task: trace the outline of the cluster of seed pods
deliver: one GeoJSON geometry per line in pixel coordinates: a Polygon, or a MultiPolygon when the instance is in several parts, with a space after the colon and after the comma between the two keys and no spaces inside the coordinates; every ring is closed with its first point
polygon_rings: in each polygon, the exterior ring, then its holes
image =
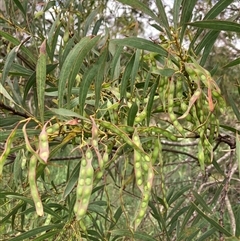
{"type": "Polygon", "coordinates": [[[90,148],[88,147],[85,153],[84,152],[82,157],[80,169],[76,191],[76,202],[74,207],[74,211],[76,215],[76,220],[81,220],[85,215],[86,214],[90,199],[92,191],[93,186],[94,170],[92,166],[93,154],[90,148]]]}
{"type": "Polygon", "coordinates": [[[132,139],[135,145],[139,147],[139,149],[135,148],[134,151],[134,169],[135,173],[136,183],[141,192],[141,200],[137,209],[133,225],[135,231],[143,219],[146,213],[148,205],[149,200],[151,195],[151,191],[153,182],[154,174],[152,163],[150,158],[146,153],[145,155],[143,150],[141,142],[138,134],[136,130],[132,137],[132,139]],[[143,151],[139,151],[140,148],[143,151]]]}
{"type": "Polygon", "coordinates": [[[211,163],[213,156],[213,149],[212,144],[214,137],[218,134],[218,130],[219,126],[218,119],[215,115],[218,111],[222,112],[225,106],[225,102],[221,94],[221,92],[217,84],[212,78],[210,73],[202,67],[193,59],[193,63],[185,63],[185,69],[190,79],[197,87],[195,91],[192,95],[189,101],[189,104],[185,113],[178,119],[182,119],[188,116],[189,112],[191,114],[192,120],[197,126],[194,131],[198,133],[200,137],[198,148],[198,157],[200,165],[203,169],[205,163],[211,163]]]}

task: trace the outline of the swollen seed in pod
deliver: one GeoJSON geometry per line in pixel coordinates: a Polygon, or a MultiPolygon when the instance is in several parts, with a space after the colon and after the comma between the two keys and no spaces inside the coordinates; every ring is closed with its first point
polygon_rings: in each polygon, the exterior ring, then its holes
{"type": "Polygon", "coordinates": [[[93,157],[92,153],[90,149],[89,148],[86,152],[86,157],[87,159],[91,159],[93,157]]]}
{"type": "Polygon", "coordinates": [[[168,113],[173,113],[173,106],[168,106],[168,113]]]}
{"type": "Polygon", "coordinates": [[[84,157],[81,161],[81,164],[84,168],[87,164],[87,162],[85,158],[84,157]]]}
{"type": "Polygon", "coordinates": [[[138,136],[136,135],[133,136],[133,140],[137,146],[138,145],[140,144],[140,140],[138,136]]]}
{"type": "Polygon", "coordinates": [[[148,202],[149,200],[149,194],[145,193],[143,199],[143,201],[148,202]]]}
{"type": "Polygon", "coordinates": [[[202,81],[206,81],[207,80],[206,76],[202,74],[200,77],[200,78],[202,81]]]}
{"type": "Polygon", "coordinates": [[[177,130],[181,133],[185,132],[184,131],[184,130],[180,123],[176,120],[175,121],[174,119],[173,124],[177,130]]]}
{"type": "Polygon", "coordinates": [[[87,197],[89,197],[90,196],[92,191],[91,188],[85,188],[82,196],[87,197]]]}
{"type": "Polygon", "coordinates": [[[92,140],[92,146],[94,147],[98,147],[98,141],[96,140],[92,140]]]}
{"type": "Polygon", "coordinates": [[[77,196],[80,197],[82,196],[83,192],[83,188],[82,187],[78,187],[77,190],[77,196]]]}
{"type": "Polygon", "coordinates": [[[142,218],[145,214],[145,208],[144,210],[140,210],[138,216],[138,217],[142,218]]]}
{"type": "Polygon", "coordinates": [[[108,162],[109,158],[109,156],[107,152],[106,151],[103,155],[103,160],[104,164],[108,162]]]}
{"type": "Polygon", "coordinates": [[[53,132],[53,128],[51,127],[46,130],[46,131],[48,134],[52,134],[53,132]]]}
{"type": "Polygon", "coordinates": [[[181,107],[182,111],[186,111],[188,109],[188,105],[183,101],[182,103],[181,101],[181,107]]]}
{"type": "Polygon", "coordinates": [[[77,215],[79,218],[85,215],[86,210],[82,208],[81,207],[78,211],[77,209],[77,215]]]}
{"type": "Polygon", "coordinates": [[[142,173],[141,170],[136,170],[135,173],[136,179],[138,179],[142,177],[142,173]]]}
{"type": "Polygon", "coordinates": [[[137,185],[140,186],[144,183],[143,182],[142,178],[139,178],[137,181],[137,185]]]}
{"type": "Polygon", "coordinates": [[[85,180],[85,184],[88,186],[92,184],[92,179],[90,178],[86,178],[85,180]]]}
{"type": "Polygon", "coordinates": [[[92,167],[90,169],[89,167],[86,171],[86,176],[88,177],[92,177],[94,173],[94,171],[92,167]]]}
{"type": "Polygon", "coordinates": [[[52,134],[56,132],[57,131],[59,131],[60,125],[59,123],[56,123],[54,124],[46,129],[46,130],[48,134],[52,134]]]}
{"type": "Polygon", "coordinates": [[[146,172],[148,171],[149,167],[149,165],[145,162],[143,162],[142,165],[143,170],[146,172]]]}
{"type": "Polygon", "coordinates": [[[45,142],[49,141],[48,140],[48,138],[47,134],[43,133],[45,134],[41,133],[39,137],[40,141],[45,142]]]}
{"type": "Polygon", "coordinates": [[[84,205],[88,204],[89,200],[89,198],[83,198],[82,201],[83,206],[84,205]]]}
{"type": "Polygon", "coordinates": [[[140,154],[137,150],[136,152],[135,150],[134,155],[135,162],[140,162],[142,158],[141,152],[140,154]]]}
{"type": "Polygon", "coordinates": [[[98,171],[95,176],[96,179],[101,179],[103,175],[103,171],[98,171]]]}
{"type": "Polygon", "coordinates": [[[78,183],[78,185],[83,186],[85,186],[85,180],[82,178],[81,178],[78,183]]]}
{"type": "Polygon", "coordinates": [[[176,115],[173,113],[169,113],[169,117],[171,121],[175,121],[176,119],[176,115]]]}
{"type": "Polygon", "coordinates": [[[144,158],[146,162],[150,162],[150,160],[149,156],[146,155],[144,158]]]}
{"type": "Polygon", "coordinates": [[[174,101],[173,98],[168,98],[168,106],[171,107],[174,105],[174,101]]]}
{"type": "Polygon", "coordinates": [[[148,202],[142,201],[141,206],[142,208],[146,208],[146,207],[148,204],[148,202]]]}
{"type": "Polygon", "coordinates": [[[135,160],[135,168],[137,168],[137,169],[141,167],[141,163],[140,162],[136,162],[135,160]]]}

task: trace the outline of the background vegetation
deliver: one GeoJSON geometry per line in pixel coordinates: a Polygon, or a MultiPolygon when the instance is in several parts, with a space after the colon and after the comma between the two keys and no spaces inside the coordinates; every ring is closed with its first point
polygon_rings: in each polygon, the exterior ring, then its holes
{"type": "Polygon", "coordinates": [[[240,191],[239,187],[240,147],[239,129],[240,113],[239,59],[240,5],[238,0],[201,1],[193,0],[175,0],[172,5],[161,0],[149,1],[131,0],[105,1],[45,1],[7,0],[1,2],[2,10],[0,14],[1,68],[0,97],[0,240],[172,240],[240,240],[240,191]]]}

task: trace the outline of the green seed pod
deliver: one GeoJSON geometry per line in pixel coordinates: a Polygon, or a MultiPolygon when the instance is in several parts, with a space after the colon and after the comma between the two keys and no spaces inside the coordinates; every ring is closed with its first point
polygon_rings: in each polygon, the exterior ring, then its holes
{"type": "Polygon", "coordinates": [[[85,185],[90,186],[88,185],[92,185],[92,178],[86,178],[85,181],[85,185]]]}
{"type": "Polygon", "coordinates": [[[36,173],[37,163],[37,159],[35,155],[32,155],[32,156],[29,163],[29,168],[28,177],[31,194],[33,200],[35,205],[36,211],[39,216],[43,216],[44,212],[43,211],[43,207],[40,196],[38,191],[36,179],[36,173]]]}

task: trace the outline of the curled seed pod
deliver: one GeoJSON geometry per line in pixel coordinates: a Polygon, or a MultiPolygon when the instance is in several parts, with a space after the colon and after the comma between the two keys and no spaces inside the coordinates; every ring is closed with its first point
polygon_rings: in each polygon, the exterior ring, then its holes
{"type": "Polygon", "coordinates": [[[0,157],[0,177],[1,177],[3,169],[4,164],[7,158],[10,153],[11,149],[11,146],[15,136],[17,128],[20,123],[18,123],[12,131],[8,137],[4,146],[4,149],[0,157]]]}
{"type": "Polygon", "coordinates": [[[38,190],[36,180],[36,175],[37,161],[37,157],[34,155],[33,154],[30,160],[29,165],[28,178],[30,187],[31,195],[33,199],[35,206],[36,212],[39,216],[43,216],[44,212],[43,211],[43,207],[40,196],[38,190]]]}

